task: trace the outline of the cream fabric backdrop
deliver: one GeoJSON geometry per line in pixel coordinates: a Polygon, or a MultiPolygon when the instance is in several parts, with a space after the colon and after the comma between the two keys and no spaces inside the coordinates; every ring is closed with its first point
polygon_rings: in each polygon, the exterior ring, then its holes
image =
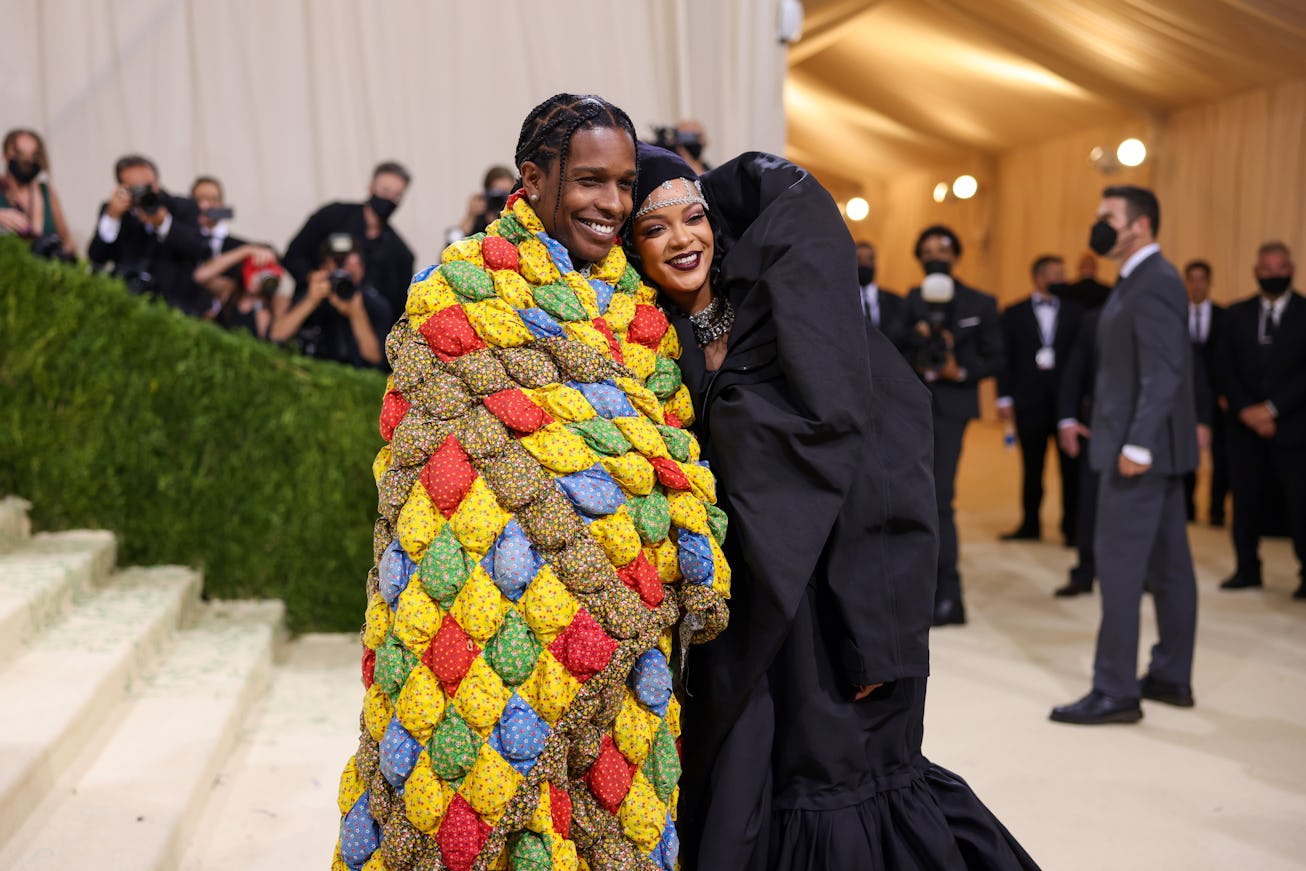
{"type": "Polygon", "coordinates": [[[311,211],[330,199],[363,199],[372,165],[395,158],[411,169],[415,181],[394,222],[423,264],[437,258],[445,228],[458,221],[488,164],[510,163],[521,121],[533,105],[557,91],[595,92],[627,110],[642,136],[654,125],[697,116],[709,132],[708,159],[722,160],[746,149],[783,150],[785,125],[780,95],[787,61],[775,33],[777,0],[692,4],[687,0],[480,0],[388,0],[384,3],[349,0],[0,0],[0,127],[32,126],[45,134],[58,187],[82,251],[101,202],[113,188],[112,163],[118,155],[137,150],[157,160],[165,187],[183,194],[198,173],[220,176],[236,209],[233,232],[283,247],[311,211]]]}

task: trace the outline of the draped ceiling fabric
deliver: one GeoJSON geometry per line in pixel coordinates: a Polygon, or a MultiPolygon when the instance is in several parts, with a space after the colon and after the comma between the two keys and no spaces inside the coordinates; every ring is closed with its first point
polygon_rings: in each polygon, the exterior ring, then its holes
{"type": "Polygon", "coordinates": [[[1206,257],[1215,267],[1215,296],[1222,301],[1245,296],[1255,288],[1249,276],[1258,243],[1274,237],[1288,243],[1306,262],[1306,146],[1306,2],[1287,0],[807,0],[804,36],[790,51],[790,74],[785,91],[790,157],[812,169],[842,199],[858,193],[872,202],[869,220],[852,224],[854,234],[878,241],[882,274],[887,284],[905,289],[920,277],[909,252],[917,231],[936,220],[955,225],[968,249],[958,273],[1009,301],[1028,292],[1028,263],[1045,250],[1074,259],[1082,253],[1101,189],[1107,183],[1130,182],[1154,186],[1162,202],[1161,243],[1173,260],[1206,257]],[[1148,162],[1107,176],[1089,164],[1088,153],[1096,145],[1111,151],[1127,136],[1140,136],[1149,146],[1148,162]],[[973,201],[936,204],[929,197],[934,184],[967,171],[979,178],[981,192],[973,201]]]}
{"type": "Polygon", "coordinates": [[[642,135],[685,116],[703,120],[711,141],[706,156],[720,160],[746,149],[784,150],[784,50],[775,37],[778,0],[705,4],[679,0],[551,0],[544,4],[515,0],[223,0],[0,0],[0,127],[29,126],[43,131],[74,236],[83,251],[100,203],[112,191],[112,163],[121,153],[142,152],[156,159],[164,186],[184,193],[197,173],[218,175],[236,212],[233,233],[283,247],[313,209],[331,199],[363,200],[373,164],[394,158],[409,166],[415,180],[394,222],[415,250],[419,264],[437,259],[445,229],[458,222],[490,163],[510,164],[521,121],[532,106],[557,91],[596,92],[627,110],[642,135]]]}

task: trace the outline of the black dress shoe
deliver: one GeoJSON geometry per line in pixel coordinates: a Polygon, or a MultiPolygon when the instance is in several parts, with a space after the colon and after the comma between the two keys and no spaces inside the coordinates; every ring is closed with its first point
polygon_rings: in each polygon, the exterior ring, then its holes
{"type": "Polygon", "coordinates": [[[1184,708],[1192,708],[1195,703],[1190,685],[1173,683],[1158,680],[1146,673],[1139,681],[1140,694],[1142,698],[1184,708]]]}
{"type": "Polygon", "coordinates": [[[1050,719],[1057,722],[1085,725],[1094,725],[1118,723],[1135,723],[1142,719],[1143,713],[1137,699],[1118,699],[1095,690],[1076,702],[1054,708],[1050,715],[1050,719]]]}
{"type": "Polygon", "coordinates": [[[1263,586],[1261,578],[1257,577],[1251,577],[1235,574],[1220,584],[1220,589],[1225,590],[1230,590],[1254,588],[1260,588],[1263,586]]]}
{"type": "Polygon", "coordinates": [[[1039,530],[1022,527],[1014,531],[1000,536],[1000,541],[1039,540],[1041,535],[1039,530]]]}
{"type": "Polygon", "coordinates": [[[960,599],[944,599],[936,602],[932,621],[934,626],[939,626],[952,624],[961,625],[966,623],[965,609],[960,599]]]}
{"type": "Polygon", "coordinates": [[[1085,583],[1072,579],[1063,586],[1058,588],[1054,592],[1054,596],[1064,598],[1069,597],[1073,597],[1092,593],[1092,582],[1085,583]]]}

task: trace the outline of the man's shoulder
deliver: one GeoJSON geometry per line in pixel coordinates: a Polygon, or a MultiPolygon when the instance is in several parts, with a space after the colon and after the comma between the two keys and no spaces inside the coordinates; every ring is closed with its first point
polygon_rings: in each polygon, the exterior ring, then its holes
{"type": "Polygon", "coordinates": [[[1017,314],[1022,311],[1027,310],[1032,308],[1032,297],[1026,296],[1013,302],[1002,308],[1001,313],[1004,317],[1017,314]]]}
{"type": "Polygon", "coordinates": [[[883,287],[877,287],[877,295],[883,298],[900,301],[904,299],[903,295],[896,291],[883,287]]]}

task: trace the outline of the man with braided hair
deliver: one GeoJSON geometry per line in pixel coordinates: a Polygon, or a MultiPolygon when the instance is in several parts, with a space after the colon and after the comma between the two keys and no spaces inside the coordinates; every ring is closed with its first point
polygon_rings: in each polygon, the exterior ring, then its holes
{"type": "Polygon", "coordinates": [[[688,428],[695,412],[676,363],[680,340],[614,239],[629,215],[636,172],[634,129],[625,113],[598,97],[560,94],[535,107],[522,126],[515,159],[523,184],[487,231],[456,243],[411,282],[405,312],[385,342],[392,371],[379,420],[385,444],[373,464],[380,497],[361,661],[365,694],[359,747],[340,778],[339,807],[343,817],[333,869],[452,869],[632,869],[673,871],[679,842],[673,820],[679,774],[679,705],[672,692],[673,635],[681,644],[707,641],[724,629],[731,572],[720,550],[727,529],[712,477],[688,428]]]}

